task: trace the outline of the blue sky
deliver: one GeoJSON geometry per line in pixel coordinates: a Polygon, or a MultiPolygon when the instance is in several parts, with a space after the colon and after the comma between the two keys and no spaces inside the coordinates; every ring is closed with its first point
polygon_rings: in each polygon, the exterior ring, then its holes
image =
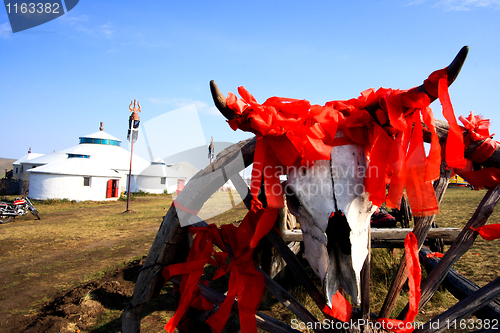
{"type": "MultiPolygon", "coordinates": [[[[179,108],[195,106],[199,120],[194,120],[191,112],[165,124],[164,145],[174,145],[195,138],[194,146],[200,142],[199,127],[204,131],[201,139],[234,142],[249,137],[249,133],[233,132],[213,107],[209,90],[209,81],[214,78],[224,93],[237,91],[238,86],[243,85],[261,102],[272,96],[306,99],[315,104],[356,97],[365,89],[382,87],[406,89],[419,85],[433,71],[447,66],[463,45],[470,45],[470,53],[461,74],[449,91],[457,115],[468,115],[471,110],[492,119],[492,132],[500,133],[497,99],[500,88],[500,0],[413,1],[266,1],[107,1],[81,0],[75,8],[59,18],[35,28],[12,34],[4,7],[0,8],[0,102],[1,106],[0,157],[19,158],[31,147],[34,153],[48,153],[78,144],[78,137],[97,131],[100,122],[104,121],[104,130],[125,142],[129,115],[128,106],[133,98],[141,102],[141,120],[145,122],[179,108]]],[[[437,118],[443,119],[439,102],[434,102],[432,106],[437,118]]]]}

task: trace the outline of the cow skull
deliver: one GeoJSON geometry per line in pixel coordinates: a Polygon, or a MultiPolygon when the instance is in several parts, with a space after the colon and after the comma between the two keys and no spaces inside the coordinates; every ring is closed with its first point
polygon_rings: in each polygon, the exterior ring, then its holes
{"type": "MultiPolygon", "coordinates": [[[[316,274],[321,280],[325,297],[330,308],[332,297],[341,285],[350,294],[355,305],[360,303],[360,277],[362,268],[368,253],[370,218],[372,214],[376,209],[368,199],[368,195],[364,189],[364,181],[367,163],[363,147],[352,144],[333,147],[330,161],[317,161],[311,167],[292,168],[288,176],[286,191],[288,206],[290,210],[297,218],[303,233],[305,256],[316,274]]],[[[342,132],[338,131],[336,137],[344,136],[342,132]]]]}
{"type": "MultiPolygon", "coordinates": [[[[286,192],[289,210],[297,217],[303,232],[306,258],[316,274],[321,280],[327,304],[331,307],[331,299],[341,285],[351,296],[353,303],[360,304],[361,270],[368,254],[370,217],[376,209],[369,200],[363,185],[368,162],[363,147],[351,144],[332,147],[330,161],[323,160],[315,161],[313,166],[295,168],[291,168],[287,178],[286,192]]],[[[214,81],[210,81],[210,86],[215,105],[228,120],[234,119],[238,116],[226,105],[225,98],[221,93],[214,81]]],[[[468,47],[464,47],[447,68],[449,86],[455,80],[468,53],[468,47]]],[[[413,88],[427,94],[433,102],[437,97],[427,92],[424,85],[413,88]]],[[[339,129],[335,138],[345,136],[339,129]]],[[[378,105],[366,110],[377,110],[378,105]]]]}

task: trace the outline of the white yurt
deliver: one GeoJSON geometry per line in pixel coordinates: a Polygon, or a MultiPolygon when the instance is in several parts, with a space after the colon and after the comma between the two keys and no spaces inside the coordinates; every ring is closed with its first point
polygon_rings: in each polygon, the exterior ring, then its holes
{"type": "MultiPolygon", "coordinates": [[[[29,196],[35,199],[103,200],[116,200],[121,192],[126,191],[130,162],[130,152],[122,148],[120,140],[103,131],[102,126],[100,131],[80,137],[79,144],[66,149],[41,156],[21,163],[24,169],[30,172],[29,196]]],[[[149,162],[134,154],[133,161],[132,175],[138,174],[144,169],[149,166],[149,162]]]]}
{"type": "Polygon", "coordinates": [[[75,157],[73,156],[66,159],[29,170],[30,176],[29,196],[35,199],[64,199],[80,201],[90,200],[94,201],[115,200],[120,196],[119,188],[120,189],[121,176],[119,172],[111,169],[102,167],[100,161],[91,158],[75,157]]]}
{"type": "Polygon", "coordinates": [[[28,181],[29,179],[29,173],[26,172],[34,166],[30,164],[31,160],[35,159],[44,155],[45,154],[33,153],[31,152],[31,148],[29,148],[28,153],[19,159],[14,162],[13,163],[13,177],[24,181],[28,181]]]}
{"type": "Polygon", "coordinates": [[[166,192],[171,194],[181,190],[185,185],[199,170],[187,162],[183,162],[173,165],[169,165],[160,159],[157,159],[146,168],[138,174],[133,176],[131,183],[131,192],[143,191],[150,193],[164,193],[166,192]]]}

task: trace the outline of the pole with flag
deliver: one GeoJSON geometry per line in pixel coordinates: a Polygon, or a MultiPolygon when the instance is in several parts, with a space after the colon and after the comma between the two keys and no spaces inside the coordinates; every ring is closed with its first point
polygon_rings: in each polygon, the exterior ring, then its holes
{"type": "Polygon", "coordinates": [[[208,148],[208,157],[210,161],[210,164],[212,164],[213,159],[215,150],[214,147],[213,141],[213,137],[211,137],[211,142],[208,148]]]}
{"type": "Polygon", "coordinates": [[[134,143],[138,137],[139,126],[140,122],[140,118],[137,112],[141,112],[141,107],[139,102],[136,103],[136,100],[130,103],[129,109],[132,113],[129,118],[129,126],[127,138],[131,144],[131,148],[130,165],[128,178],[127,201],[127,205],[126,212],[130,212],[129,208],[130,188],[131,182],[132,160],[133,156],[133,149],[134,143]],[[133,103],[133,108],[132,106],[133,103]]]}

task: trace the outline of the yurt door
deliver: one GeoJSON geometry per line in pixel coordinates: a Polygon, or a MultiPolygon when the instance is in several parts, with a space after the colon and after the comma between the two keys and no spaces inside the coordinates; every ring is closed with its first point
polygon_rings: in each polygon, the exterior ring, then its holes
{"type": "Polygon", "coordinates": [[[109,180],[108,179],[107,184],[106,198],[118,197],[118,193],[119,189],[118,184],[118,180],[109,180]]]}
{"type": "Polygon", "coordinates": [[[111,198],[113,193],[113,180],[108,180],[107,183],[107,185],[106,198],[111,198]]]}
{"type": "Polygon", "coordinates": [[[177,191],[176,191],[178,195],[183,189],[184,187],[184,180],[182,179],[178,179],[177,191]]]}

